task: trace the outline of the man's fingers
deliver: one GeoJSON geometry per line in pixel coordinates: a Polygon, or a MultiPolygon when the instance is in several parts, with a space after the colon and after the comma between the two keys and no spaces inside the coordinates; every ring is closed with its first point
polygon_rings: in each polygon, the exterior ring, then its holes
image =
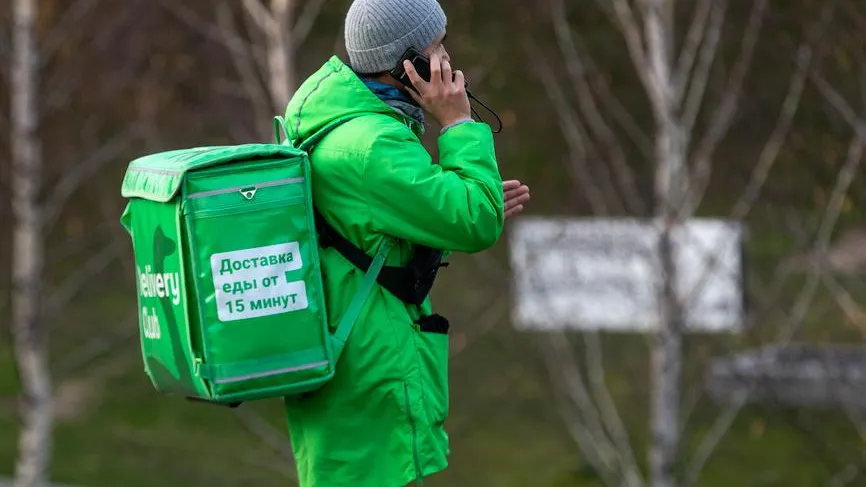
{"type": "Polygon", "coordinates": [[[443,81],[446,85],[450,85],[452,82],[452,68],[448,60],[442,60],[441,67],[442,73],[441,71],[441,76],[443,81]]]}
{"type": "Polygon", "coordinates": [[[434,86],[442,84],[442,73],[441,58],[438,53],[433,53],[430,59],[430,67],[431,77],[430,81],[434,86]]]}
{"type": "Polygon", "coordinates": [[[508,180],[507,181],[503,181],[503,190],[506,190],[505,191],[517,188],[521,185],[519,180],[508,180]]]}
{"type": "Polygon", "coordinates": [[[521,197],[525,195],[528,202],[529,194],[529,189],[527,185],[522,185],[518,187],[504,191],[504,199],[508,200],[509,199],[521,197]]]}
{"type": "Polygon", "coordinates": [[[465,86],[465,81],[463,72],[461,70],[457,70],[453,72],[454,83],[459,84],[460,88],[465,86]]]}
{"type": "Polygon", "coordinates": [[[530,198],[529,194],[524,194],[517,197],[509,198],[504,199],[504,205],[506,209],[519,205],[522,205],[528,202],[530,198]]]}
{"type": "Polygon", "coordinates": [[[422,79],[415,69],[413,64],[408,60],[404,60],[404,69],[407,75],[415,88],[420,91],[424,86],[426,82],[422,79]]]}
{"type": "Polygon", "coordinates": [[[505,218],[511,218],[521,213],[524,209],[522,205],[518,205],[518,206],[508,210],[506,210],[505,214],[505,218]]]}

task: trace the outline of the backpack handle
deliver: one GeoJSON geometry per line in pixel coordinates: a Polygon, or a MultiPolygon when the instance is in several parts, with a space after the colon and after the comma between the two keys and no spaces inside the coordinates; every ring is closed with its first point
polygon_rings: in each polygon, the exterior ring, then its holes
{"type": "Polygon", "coordinates": [[[283,142],[281,137],[281,132],[286,141],[290,140],[289,134],[287,129],[286,122],[283,116],[276,115],[273,120],[275,135],[276,144],[281,145],[283,142]]]}

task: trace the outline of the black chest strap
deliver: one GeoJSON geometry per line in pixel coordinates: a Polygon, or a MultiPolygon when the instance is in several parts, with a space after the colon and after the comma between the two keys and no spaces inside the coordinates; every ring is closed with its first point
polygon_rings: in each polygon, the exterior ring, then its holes
{"type": "MultiPolygon", "coordinates": [[[[426,246],[414,246],[413,256],[406,267],[384,266],[378,276],[377,281],[380,285],[406,304],[419,305],[424,301],[431,290],[440,267],[446,267],[449,263],[442,263],[442,252],[426,246]]],[[[315,220],[320,246],[324,248],[332,247],[356,267],[365,273],[371,264],[373,259],[337,232],[315,208],[315,220]]]]}

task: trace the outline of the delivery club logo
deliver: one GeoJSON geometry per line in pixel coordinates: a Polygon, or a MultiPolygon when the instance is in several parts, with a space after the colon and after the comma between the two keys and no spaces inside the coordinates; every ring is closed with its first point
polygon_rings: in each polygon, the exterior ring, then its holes
{"type": "Polygon", "coordinates": [[[145,361],[159,389],[165,392],[194,393],[195,389],[190,372],[190,366],[183,351],[175,310],[180,303],[182,290],[179,272],[165,272],[165,261],[179,251],[178,245],[163,232],[159,225],[154,230],[152,241],[153,265],[145,265],[143,272],[137,268],[139,292],[141,296],[140,322],[144,338],[151,342],[149,347],[145,346],[145,361]],[[174,366],[169,369],[163,361],[168,359],[172,360],[174,366]],[[168,333],[168,343],[162,340],[163,333],[168,333]]]}

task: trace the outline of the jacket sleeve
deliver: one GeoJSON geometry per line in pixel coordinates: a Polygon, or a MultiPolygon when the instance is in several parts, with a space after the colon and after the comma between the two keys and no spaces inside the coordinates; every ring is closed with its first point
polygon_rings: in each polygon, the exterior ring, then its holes
{"type": "Polygon", "coordinates": [[[433,164],[430,155],[410,131],[389,128],[382,131],[372,142],[365,159],[365,175],[366,193],[374,230],[410,242],[448,251],[472,253],[484,250],[494,245],[502,233],[504,222],[502,183],[495,155],[492,133],[487,125],[479,123],[465,123],[450,129],[439,138],[440,164],[433,164]]]}

